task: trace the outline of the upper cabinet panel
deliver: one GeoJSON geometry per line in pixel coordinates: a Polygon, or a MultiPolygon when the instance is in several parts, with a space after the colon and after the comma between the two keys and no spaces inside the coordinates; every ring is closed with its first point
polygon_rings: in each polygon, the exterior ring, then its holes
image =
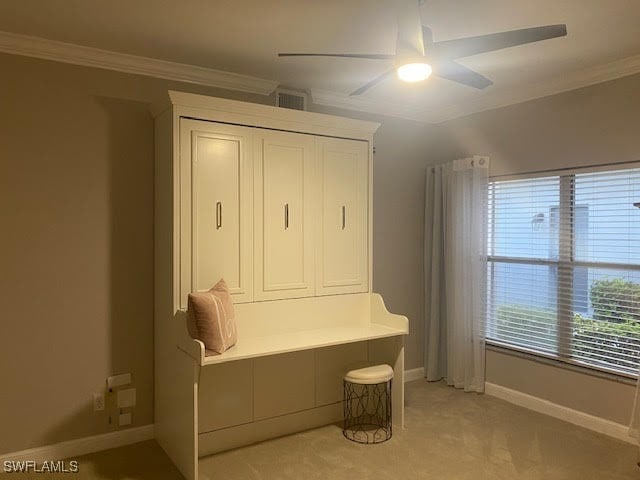
{"type": "Polygon", "coordinates": [[[368,187],[369,183],[368,162],[368,143],[361,141],[325,138],[318,138],[318,177],[320,192],[320,216],[317,236],[321,241],[318,258],[317,294],[325,294],[368,292],[368,187]]]}
{"type": "Polygon", "coordinates": [[[283,132],[256,131],[254,143],[255,173],[254,203],[255,215],[255,299],[260,300],[301,297],[314,295],[314,283],[313,204],[314,198],[313,191],[315,140],[313,136],[283,132]]]}
{"type": "Polygon", "coordinates": [[[226,281],[235,302],[252,301],[252,197],[253,181],[252,176],[251,129],[207,122],[182,119],[181,124],[182,232],[182,259],[181,263],[183,296],[192,291],[207,291],[223,277],[226,281]]]}

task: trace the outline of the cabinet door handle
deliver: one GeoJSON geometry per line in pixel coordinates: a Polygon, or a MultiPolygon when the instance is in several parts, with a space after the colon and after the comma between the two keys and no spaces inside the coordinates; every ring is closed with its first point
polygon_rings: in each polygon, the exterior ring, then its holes
{"type": "Polygon", "coordinates": [[[344,230],[346,226],[346,206],[343,205],[342,208],[342,230],[344,230]]]}
{"type": "Polygon", "coordinates": [[[223,220],[222,215],[223,217],[223,206],[221,201],[216,202],[216,229],[218,229],[222,228],[223,224],[223,220]]]}
{"type": "Polygon", "coordinates": [[[288,203],[284,205],[284,226],[285,230],[289,228],[289,205],[288,203]]]}

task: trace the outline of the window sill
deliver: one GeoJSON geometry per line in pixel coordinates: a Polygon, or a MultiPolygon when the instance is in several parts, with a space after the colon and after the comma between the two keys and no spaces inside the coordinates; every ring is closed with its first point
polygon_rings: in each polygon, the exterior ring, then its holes
{"type": "Polygon", "coordinates": [[[491,340],[486,340],[486,350],[492,351],[532,361],[539,363],[580,373],[621,383],[635,386],[638,380],[637,377],[628,376],[624,374],[615,373],[566,362],[555,358],[505,345],[491,340]]]}

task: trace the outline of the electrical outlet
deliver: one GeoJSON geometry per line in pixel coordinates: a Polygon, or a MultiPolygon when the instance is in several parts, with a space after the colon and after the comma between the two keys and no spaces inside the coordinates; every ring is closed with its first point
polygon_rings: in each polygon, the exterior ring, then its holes
{"type": "Polygon", "coordinates": [[[94,411],[103,411],[105,408],[105,397],[103,393],[94,393],[93,398],[93,405],[94,411]]]}

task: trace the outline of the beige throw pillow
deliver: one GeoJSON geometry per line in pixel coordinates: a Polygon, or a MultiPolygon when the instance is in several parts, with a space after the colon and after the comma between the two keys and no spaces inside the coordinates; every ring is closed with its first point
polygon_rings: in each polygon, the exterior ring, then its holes
{"type": "Polygon", "coordinates": [[[206,292],[189,293],[188,298],[188,311],[195,321],[198,337],[205,345],[206,350],[221,354],[237,342],[237,334],[234,308],[228,288],[225,282],[222,278],[213,288],[206,292]]]}

